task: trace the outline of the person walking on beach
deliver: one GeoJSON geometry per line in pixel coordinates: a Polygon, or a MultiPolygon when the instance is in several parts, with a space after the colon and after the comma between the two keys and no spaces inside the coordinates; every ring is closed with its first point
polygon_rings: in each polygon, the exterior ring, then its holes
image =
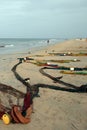
{"type": "Polygon", "coordinates": [[[47,40],[47,43],[49,43],[49,40],[47,40]]]}

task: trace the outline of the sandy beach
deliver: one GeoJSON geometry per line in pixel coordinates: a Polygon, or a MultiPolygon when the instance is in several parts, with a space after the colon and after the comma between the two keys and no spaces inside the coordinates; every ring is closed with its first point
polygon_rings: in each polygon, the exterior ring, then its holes
{"type": "MultiPolygon", "coordinates": [[[[29,130],[87,130],[87,96],[86,92],[74,92],[70,91],[70,87],[61,83],[56,83],[52,80],[49,78],[41,74],[39,71],[43,66],[39,66],[35,65],[36,61],[42,62],[44,59],[45,63],[47,61],[51,64],[57,65],[60,66],[64,66],[74,68],[74,67],[81,68],[86,68],[87,66],[87,55],[75,55],[76,54],[80,54],[87,53],[87,43],[86,39],[77,39],[73,40],[68,40],[64,42],[53,45],[49,45],[45,48],[39,51],[28,54],[27,53],[23,54],[22,53],[9,55],[0,55],[0,83],[5,84],[14,88],[24,93],[26,93],[26,88],[21,82],[17,80],[14,74],[11,70],[15,64],[16,64],[20,61],[16,58],[19,58],[24,57],[22,58],[28,57],[33,59],[35,60],[26,60],[26,62],[23,62],[18,66],[16,71],[20,74],[23,79],[30,77],[30,84],[32,85],[39,84],[43,84],[43,88],[39,86],[39,93],[38,93],[40,97],[36,97],[33,99],[34,109],[34,113],[32,113],[31,118],[31,122],[25,125],[26,124],[16,124],[10,123],[9,125],[5,125],[1,119],[0,122],[0,130],[10,130],[14,129],[25,130],[31,129],[29,130]],[[51,62],[54,60],[69,60],[67,61],[72,60],[69,62],[62,62],[64,63],[56,62],[51,62]],[[58,87],[60,89],[55,90],[50,87],[46,88],[46,85],[58,87]],[[58,55],[56,54],[66,54],[64,55],[58,55]],[[72,62],[74,59],[76,61],[72,62]]],[[[87,84],[87,75],[68,74],[60,73],[61,70],[57,69],[46,69],[44,71],[54,77],[58,77],[62,76],[61,81],[75,86],[78,88],[83,85],[87,84]]],[[[7,101],[11,99],[13,104],[17,105],[17,100],[15,96],[15,98],[11,95],[9,95],[0,91],[0,100],[3,104],[4,105],[8,107],[12,105],[7,101]]],[[[23,103],[23,99],[19,99],[21,100],[19,102],[21,106],[23,103]]]]}

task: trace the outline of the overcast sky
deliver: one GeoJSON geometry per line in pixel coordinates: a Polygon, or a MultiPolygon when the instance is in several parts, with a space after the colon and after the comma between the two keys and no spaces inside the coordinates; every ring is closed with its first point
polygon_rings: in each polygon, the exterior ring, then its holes
{"type": "Polygon", "coordinates": [[[0,0],[0,38],[10,38],[14,37],[19,38],[17,37],[24,38],[66,38],[83,37],[87,37],[87,0],[0,0]]]}

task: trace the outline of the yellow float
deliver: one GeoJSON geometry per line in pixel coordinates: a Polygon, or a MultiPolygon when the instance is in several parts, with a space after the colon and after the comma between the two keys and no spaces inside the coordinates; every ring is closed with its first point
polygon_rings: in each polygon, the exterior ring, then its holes
{"type": "Polygon", "coordinates": [[[3,115],[2,118],[3,122],[7,125],[11,122],[11,116],[7,113],[3,115]]]}

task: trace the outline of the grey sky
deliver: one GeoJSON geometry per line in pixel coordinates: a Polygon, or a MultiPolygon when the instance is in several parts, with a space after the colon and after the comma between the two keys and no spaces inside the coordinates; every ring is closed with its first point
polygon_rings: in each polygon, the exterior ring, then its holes
{"type": "Polygon", "coordinates": [[[66,38],[83,37],[87,37],[87,0],[75,0],[77,1],[71,0],[0,0],[0,38],[3,37],[10,37],[35,38],[49,38],[47,37],[56,38],[66,38]]]}

